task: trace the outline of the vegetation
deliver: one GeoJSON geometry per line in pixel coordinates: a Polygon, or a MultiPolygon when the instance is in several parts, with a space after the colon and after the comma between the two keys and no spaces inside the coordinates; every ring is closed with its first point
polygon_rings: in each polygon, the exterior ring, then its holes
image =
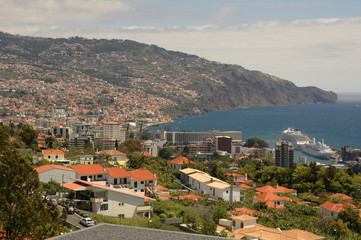
{"type": "Polygon", "coordinates": [[[263,140],[257,137],[253,137],[255,138],[251,138],[247,139],[244,145],[246,147],[253,148],[251,147],[260,148],[265,148],[269,147],[269,144],[263,140]]]}
{"type": "MultiPolygon", "coordinates": [[[[6,239],[19,239],[30,238],[41,239],[59,234],[62,230],[62,224],[59,216],[59,212],[55,205],[48,207],[41,199],[41,186],[37,174],[23,157],[15,150],[9,147],[11,143],[7,142],[8,136],[1,126],[0,128],[0,140],[1,144],[0,155],[0,172],[1,176],[0,181],[0,225],[5,233],[6,239]]],[[[29,144],[34,143],[29,138],[29,144]]],[[[30,127],[27,131],[31,132],[30,127]]]]}

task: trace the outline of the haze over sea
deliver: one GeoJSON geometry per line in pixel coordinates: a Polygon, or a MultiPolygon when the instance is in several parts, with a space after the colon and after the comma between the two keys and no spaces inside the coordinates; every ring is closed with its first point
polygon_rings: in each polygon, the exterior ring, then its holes
{"type": "MultiPolygon", "coordinates": [[[[199,115],[180,118],[176,118],[173,123],[160,125],[159,127],[148,129],[150,130],[161,129],[165,127],[169,127],[170,131],[178,131],[182,130],[197,131],[207,131],[211,129],[215,129],[223,131],[235,130],[242,131],[243,136],[243,140],[256,136],[268,142],[273,149],[275,140],[281,139],[281,132],[289,127],[293,127],[302,131],[312,138],[314,136],[318,142],[324,139],[326,144],[339,149],[345,145],[355,148],[361,148],[361,93],[359,94],[338,94],[338,103],[334,104],[311,104],[291,106],[260,107],[239,109],[226,111],[214,112],[203,115],[199,115]]],[[[313,158],[308,157],[312,162],[313,158]]],[[[320,162],[326,163],[321,160],[320,162]]]]}

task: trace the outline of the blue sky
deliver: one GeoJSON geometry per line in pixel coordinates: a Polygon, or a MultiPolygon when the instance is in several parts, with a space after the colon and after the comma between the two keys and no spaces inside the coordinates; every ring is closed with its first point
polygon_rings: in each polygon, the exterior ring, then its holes
{"type": "Polygon", "coordinates": [[[91,38],[107,38],[130,39],[141,42],[160,46],[170,50],[175,50],[198,55],[207,59],[225,63],[237,64],[252,70],[257,70],[289,80],[300,86],[316,86],[329,91],[340,92],[361,92],[361,82],[358,78],[361,74],[361,1],[313,0],[191,0],[174,1],[170,0],[45,0],[0,0],[0,31],[22,35],[52,37],[60,37],[81,36],[91,38]]]}

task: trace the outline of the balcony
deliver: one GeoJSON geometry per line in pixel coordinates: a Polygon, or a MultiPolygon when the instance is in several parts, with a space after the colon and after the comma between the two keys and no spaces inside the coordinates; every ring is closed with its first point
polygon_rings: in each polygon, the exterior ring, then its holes
{"type": "Polygon", "coordinates": [[[138,206],[137,208],[137,212],[141,212],[152,211],[152,206],[138,206]]]}
{"type": "Polygon", "coordinates": [[[103,203],[103,201],[106,201],[101,197],[94,197],[90,198],[90,201],[93,203],[103,203]]]}

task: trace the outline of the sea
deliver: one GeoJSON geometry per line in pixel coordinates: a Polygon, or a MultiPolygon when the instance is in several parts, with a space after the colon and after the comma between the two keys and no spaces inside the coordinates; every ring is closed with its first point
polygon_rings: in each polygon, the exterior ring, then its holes
{"type": "MultiPolygon", "coordinates": [[[[242,131],[242,136],[243,140],[257,136],[269,143],[271,148],[274,148],[275,141],[281,138],[281,132],[289,127],[300,130],[312,138],[316,138],[316,141],[323,141],[330,146],[339,149],[343,146],[349,146],[353,148],[361,148],[361,93],[338,93],[338,103],[328,104],[311,104],[288,106],[258,107],[252,108],[245,108],[225,111],[213,112],[202,115],[198,115],[179,118],[175,118],[173,122],[164,124],[148,129],[149,131],[166,128],[170,131],[179,131],[183,130],[192,131],[208,131],[214,129],[224,131],[242,131]]],[[[298,162],[299,156],[306,156],[308,161],[313,162],[318,162],[324,164],[330,164],[331,160],[323,160],[306,155],[300,151],[295,151],[295,162],[298,162]]]]}

